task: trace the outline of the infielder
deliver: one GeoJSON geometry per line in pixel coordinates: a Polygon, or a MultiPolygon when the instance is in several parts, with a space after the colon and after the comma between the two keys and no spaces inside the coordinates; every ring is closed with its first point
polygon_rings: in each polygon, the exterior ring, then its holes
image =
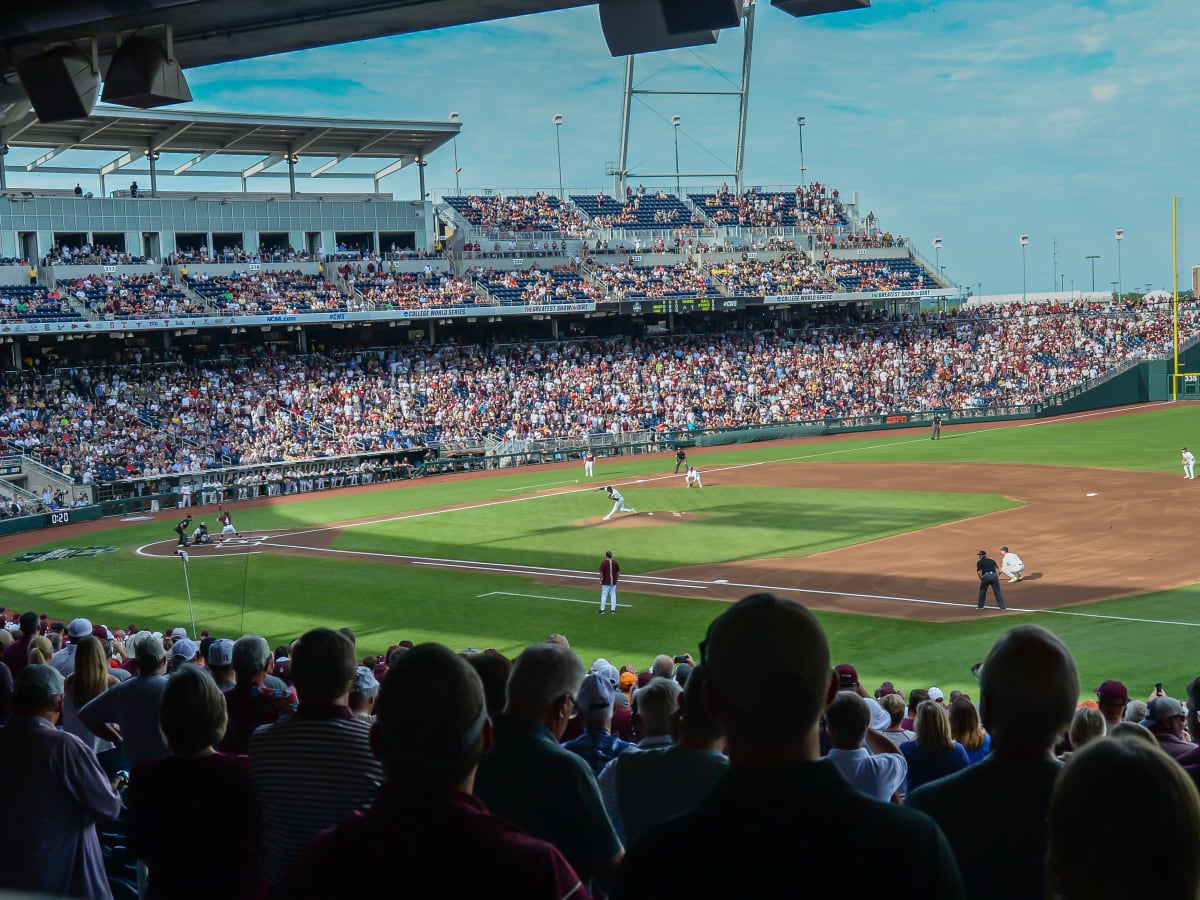
{"type": "Polygon", "coordinates": [[[587,449],[583,455],[584,466],[585,470],[585,476],[591,478],[594,474],[594,470],[595,454],[591,449],[587,449]]]}
{"type": "Polygon", "coordinates": [[[609,520],[615,513],[620,512],[637,513],[636,509],[626,507],[621,493],[613,487],[607,486],[604,490],[608,493],[609,497],[614,501],[612,510],[604,518],[605,521],[609,520]]]}
{"type": "Polygon", "coordinates": [[[688,465],[685,478],[686,487],[690,488],[692,487],[703,488],[700,472],[692,466],[688,465]]]}
{"type": "Polygon", "coordinates": [[[605,611],[606,600],[610,601],[611,610],[614,614],[617,609],[617,584],[620,572],[620,567],[613,557],[613,552],[610,550],[605,552],[605,558],[600,565],[599,571],[601,578],[601,601],[599,613],[604,615],[605,611]]]}
{"type": "Polygon", "coordinates": [[[1002,547],[1003,556],[1001,562],[1001,569],[1003,573],[1007,575],[1010,583],[1016,582],[1023,579],[1023,572],[1025,565],[1019,556],[1013,552],[1006,546],[1002,547]]]}
{"type": "Polygon", "coordinates": [[[220,512],[218,519],[222,526],[221,534],[223,537],[230,534],[240,538],[240,534],[233,525],[230,512],[219,508],[220,512]]]}
{"type": "Polygon", "coordinates": [[[1182,448],[1182,463],[1184,471],[1184,475],[1185,479],[1194,479],[1195,457],[1186,446],[1182,448]]]}

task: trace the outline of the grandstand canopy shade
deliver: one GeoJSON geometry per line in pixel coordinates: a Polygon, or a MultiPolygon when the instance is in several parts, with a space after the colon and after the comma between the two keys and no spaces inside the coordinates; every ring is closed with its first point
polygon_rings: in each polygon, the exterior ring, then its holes
{"type": "Polygon", "coordinates": [[[0,21],[0,39],[6,51],[0,69],[6,76],[15,73],[15,62],[40,53],[50,43],[96,38],[100,57],[106,64],[116,44],[116,34],[145,28],[148,35],[161,37],[162,26],[172,26],[175,52],[184,68],[189,68],[310,48],[586,5],[585,0],[289,0],[285,2],[256,3],[243,0],[40,0],[36,3],[7,3],[0,21]]]}
{"type": "Polygon", "coordinates": [[[150,153],[175,155],[172,161],[158,163],[162,174],[229,175],[249,177],[286,162],[289,156],[325,161],[297,175],[304,177],[382,177],[429,155],[459,134],[460,122],[420,122],[318,118],[177,111],[137,111],[114,107],[98,107],[89,118],[45,124],[38,121],[32,112],[16,122],[0,128],[0,140],[6,147],[46,151],[14,168],[30,171],[106,176],[142,160],[150,153]],[[336,165],[353,160],[374,160],[371,173],[334,172],[336,165]],[[200,164],[213,157],[239,160],[236,170],[218,173],[200,164]],[[93,151],[87,154],[71,153],[69,165],[59,157],[73,151],[93,151]],[[88,166],[79,158],[91,156],[88,166]]]}

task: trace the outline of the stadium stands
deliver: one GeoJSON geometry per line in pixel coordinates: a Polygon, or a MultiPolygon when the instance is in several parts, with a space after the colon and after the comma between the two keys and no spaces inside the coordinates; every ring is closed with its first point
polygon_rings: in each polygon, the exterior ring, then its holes
{"type": "Polygon", "coordinates": [[[500,305],[536,305],[574,302],[603,301],[607,293],[603,287],[589,282],[568,267],[561,267],[545,272],[535,267],[522,272],[487,269],[474,269],[472,275],[500,305]]]}
{"type": "Polygon", "coordinates": [[[562,203],[558,197],[542,193],[530,196],[446,196],[445,201],[468,222],[477,229],[496,229],[505,233],[549,232],[581,238],[589,233],[588,222],[576,210],[562,203]]]}
{"type": "Polygon", "coordinates": [[[332,282],[320,276],[305,275],[299,272],[259,272],[234,273],[229,276],[212,276],[205,274],[188,277],[186,281],[188,288],[205,299],[217,315],[250,315],[296,313],[324,310],[344,310],[350,308],[350,300],[336,288],[332,282]]]}
{"type": "Polygon", "coordinates": [[[82,316],[58,290],[51,291],[32,285],[0,285],[0,320],[7,322],[31,322],[72,321],[82,320],[82,316]]]}
{"type": "Polygon", "coordinates": [[[660,191],[655,193],[641,193],[630,196],[624,204],[607,195],[572,195],[571,201],[589,217],[595,226],[603,228],[634,230],[662,230],[703,225],[703,220],[696,216],[675,196],[660,191]]]}
{"type": "Polygon", "coordinates": [[[842,288],[847,292],[901,290],[916,290],[940,287],[933,275],[911,259],[905,258],[876,259],[855,261],[845,260],[833,260],[828,263],[827,270],[842,288]]]}
{"type": "Polygon", "coordinates": [[[727,288],[732,294],[750,296],[769,294],[797,294],[833,291],[837,287],[824,273],[821,267],[808,263],[803,255],[793,252],[774,258],[744,258],[739,261],[721,262],[709,260],[705,262],[706,271],[709,276],[727,288]]]}
{"type": "Polygon", "coordinates": [[[721,293],[689,262],[681,262],[673,265],[641,266],[626,264],[615,264],[595,267],[594,272],[596,279],[606,287],[614,300],[660,297],[667,298],[692,297],[718,297],[721,293]]]}

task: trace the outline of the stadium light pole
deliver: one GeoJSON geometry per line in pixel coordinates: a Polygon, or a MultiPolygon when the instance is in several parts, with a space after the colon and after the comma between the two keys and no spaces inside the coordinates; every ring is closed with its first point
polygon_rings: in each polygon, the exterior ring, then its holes
{"type": "Polygon", "coordinates": [[[1027,294],[1026,287],[1026,248],[1029,243],[1029,236],[1026,234],[1021,234],[1019,239],[1022,253],[1022,293],[1023,303],[1026,299],[1027,294]]]}
{"type": "MultiPolygon", "coordinates": [[[[460,181],[460,177],[461,169],[459,165],[457,153],[457,132],[452,139],[453,158],[455,169],[455,192],[456,196],[461,196],[460,181]]],[[[457,123],[461,122],[460,114],[456,111],[452,111],[449,115],[449,120],[453,123],[457,123]]]]}
{"type": "Polygon", "coordinates": [[[1121,295],[1122,291],[1121,256],[1121,246],[1124,235],[1124,230],[1119,228],[1115,230],[1115,237],[1117,249],[1118,261],[1118,270],[1117,289],[1118,299],[1121,295]]]}
{"type": "Polygon", "coordinates": [[[801,187],[805,187],[806,171],[804,153],[803,136],[803,132],[806,116],[797,116],[797,123],[799,131],[800,169],[800,181],[801,187]]]}
{"type": "Polygon", "coordinates": [[[681,115],[673,115],[671,118],[674,132],[675,154],[676,196],[681,195],[680,178],[679,149],[678,139],[679,127],[681,123],[681,115]]]}
{"type": "Polygon", "coordinates": [[[1091,264],[1091,291],[1095,293],[1095,263],[1097,259],[1102,258],[1098,255],[1089,255],[1084,258],[1089,260],[1091,264]]]}
{"type": "Polygon", "coordinates": [[[936,237],[932,240],[932,244],[935,250],[935,265],[939,273],[941,272],[940,257],[940,250],[942,246],[942,238],[936,237]]]}
{"type": "Polygon", "coordinates": [[[553,123],[555,127],[556,137],[557,168],[558,172],[559,196],[561,202],[564,198],[562,170],[560,131],[564,120],[563,114],[554,114],[553,119],[553,123]]]}

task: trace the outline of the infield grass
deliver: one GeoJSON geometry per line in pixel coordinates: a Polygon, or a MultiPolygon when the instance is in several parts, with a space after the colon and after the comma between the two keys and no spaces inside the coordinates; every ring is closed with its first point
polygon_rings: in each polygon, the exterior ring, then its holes
{"type": "MultiPolygon", "coordinates": [[[[981,496],[871,492],[706,487],[694,492],[652,481],[625,491],[638,509],[687,512],[694,521],[597,532],[576,523],[606,513],[610,505],[602,494],[583,493],[523,499],[550,481],[569,491],[580,470],[531,468],[484,479],[434,479],[376,493],[323,495],[283,506],[231,505],[242,531],[297,530],[355,519],[393,519],[342,531],[333,546],[419,556],[528,563],[591,570],[603,549],[613,549],[629,572],[753,557],[800,555],[977,514],[982,502],[998,509],[1007,502],[981,485],[981,496]],[[460,506],[479,508],[408,518],[414,511],[460,506]]],[[[598,617],[591,576],[576,587],[547,588],[526,578],[467,571],[455,572],[345,560],[263,555],[192,561],[188,570],[198,627],[232,637],[246,630],[280,643],[317,624],[349,625],[358,633],[361,653],[378,651],[401,639],[441,641],[454,648],[493,647],[509,655],[554,631],[566,633],[586,663],[597,656],[645,667],[656,653],[695,652],[708,624],[721,609],[710,601],[620,593],[628,607],[614,617],[598,617]]],[[[1176,696],[1198,671],[1191,645],[1200,640],[1200,587],[1073,607],[1066,612],[1122,617],[1113,619],[1046,613],[1002,617],[990,612],[972,621],[947,625],[821,612],[836,661],[853,661],[866,685],[889,678],[905,689],[920,685],[972,690],[969,666],[983,658],[994,639],[1015,621],[1040,623],[1062,636],[1077,657],[1085,693],[1108,676],[1122,678],[1138,696],[1161,680],[1176,696]]],[[[1180,445],[1200,445],[1200,407],[1180,403],[1113,418],[1081,418],[984,430],[948,431],[935,443],[924,430],[901,430],[799,445],[768,444],[691,452],[705,471],[770,461],[921,462],[993,462],[1177,472],[1180,445]]],[[[147,559],[132,552],[143,543],[170,539],[173,512],[148,525],[115,524],[112,531],[50,541],[40,547],[112,546],[117,552],[49,563],[0,563],[0,605],[68,618],[82,614],[115,628],[133,624],[161,629],[188,622],[182,565],[177,559],[147,559]]],[[[621,484],[671,473],[674,461],[665,455],[600,460],[597,478],[621,484]]]]}

